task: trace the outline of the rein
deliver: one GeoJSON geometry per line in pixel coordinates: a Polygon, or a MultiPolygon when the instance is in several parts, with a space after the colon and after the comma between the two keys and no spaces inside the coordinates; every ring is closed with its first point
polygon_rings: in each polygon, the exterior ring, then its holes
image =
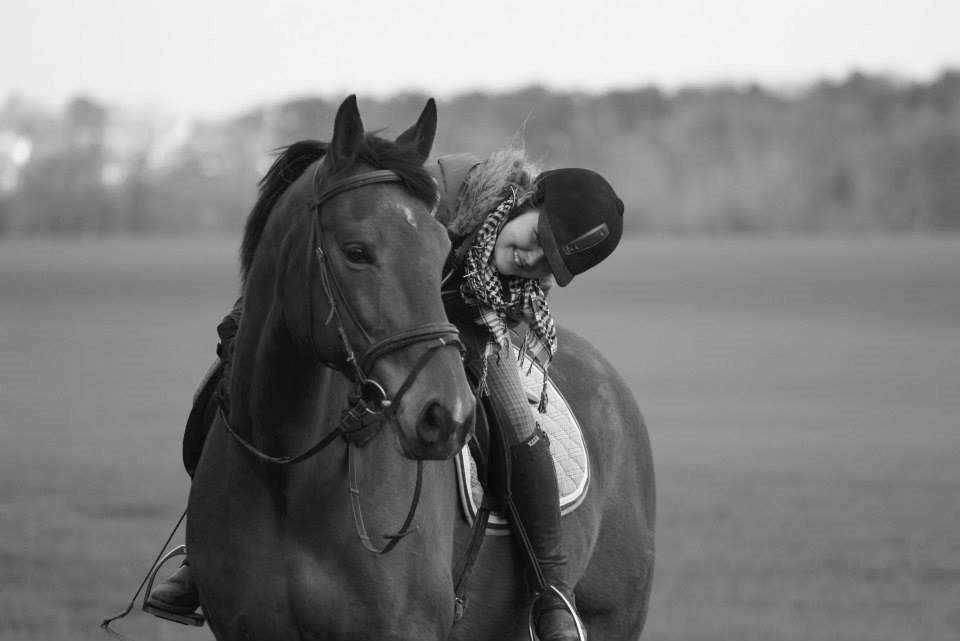
{"type": "MultiPolygon", "coordinates": [[[[246,450],[261,462],[276,465],[292,465],[308,459],[341,437],[348,445],[349,492],[359,538],[366,549],[377,554],[386,554],[406,535],[416,530],[418,526],[411,526],[420,499],[422,486],[423,461],[417,460],[417,479],[411,505],[401,527],[395,534],[384,536],[388,541],[384,547],[376,549],[366,531],[360,502],[359,471],[352,452],[376,436],[387,421],[395,421],[403,397],[420,373],[441,348],[452,346],[463,352],[464,348],[455,325],[448,322],[425,323],[396,333],[378,341],[374,340],[363,326],[344,295],[335,271],[331,267],[320,223],[323,204],[345,192],[381,183],[401,183],[401,178],[392,170],[374,170],[338,180],[320,190],[322,162],[317,164],[313,180],[316,196],[308,205],[314,211],[309,247],[320,265],[320,280],[331,311],[323,323],[328,326],[334,320],[345,356],[345,363],[350,366],[349,376],[356,384],[338,424],[318,442],[297,454],[289,456],[274,456],[266,453],[233,429],[221,405],[217,411],[228,433],[246,450]],[[389,354],[422,343],[427,343],[427,347],[392,398],[381,384],[367,375],[379,359],[389,354]],[[351,342],[344,323],[344,312],[367,344],[358,358],[351,342]]],[[[311,337],[313,342],[313,289],[308,282],[311,337]]],[[[313,258],[308,261],[308,281],[313,279],[313,258]]],[[[336,363],[326,363],[332,369],[340,369],[336,363]]]]}

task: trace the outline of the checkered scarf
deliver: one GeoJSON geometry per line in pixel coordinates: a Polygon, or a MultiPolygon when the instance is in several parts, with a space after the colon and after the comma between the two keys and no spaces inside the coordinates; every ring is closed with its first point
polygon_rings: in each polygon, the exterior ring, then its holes
{"type": "Polygon", "coordinates": [[[488,329],[490,337],[485,350],[481,386],[485,380],[487,356],[509,350],[510,341],[507,323],[508,318],[524,320],[529,327],[520,350],[521,364],[526,353],[544,369],[544,378],[539,407],[541,413],[546,410],[547,372],[557,345],[556,329],[545,294],[538,280],[519,277],[505,277],[500,275],[492,261],[496,240],[509,215],[521,202],[518,188],[510,186],[504,199],[486,216],[466,256],[464,277],[460,294],[466,302],[477,307],[480,316],[475,321],[488,329]]]}

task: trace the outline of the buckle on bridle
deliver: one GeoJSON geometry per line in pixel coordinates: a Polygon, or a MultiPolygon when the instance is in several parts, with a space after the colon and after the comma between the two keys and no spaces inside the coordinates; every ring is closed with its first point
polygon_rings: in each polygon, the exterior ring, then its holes
{"type": "Polygon", "coordinates": [[[358,383],[357,389],[355,393],[357,400],[355,404],[369,414],[382,414],[393,404],[384,388],[378,383],[372,379],[364,379],[358,383]]]}
{"type": "Polygon", "coordinates": [[[339,431],[345,441],[361,446],[365,444],[377,435],[387,420],[393,401],[387,397],[387,393],[381,385],[372,379],[364,379],[357,384],[357,389],[350,395],[348,407],[342,411],[339,431]]]}

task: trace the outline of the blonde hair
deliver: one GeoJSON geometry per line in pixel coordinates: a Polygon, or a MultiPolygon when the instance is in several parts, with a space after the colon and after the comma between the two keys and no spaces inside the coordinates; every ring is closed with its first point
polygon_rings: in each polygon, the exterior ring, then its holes
{"type": "Polygon", "coordinates": [[[493,152],[471,170],[465,180],[455,204],[451,223],[448,227],[453,234],[460,235],[470,232],[489,211],[493,209],[502,201],[504,190],[511,185],[516,186],[520,191],[521,201],[526,201],[532,194],[534,182],[541,169],[527,159],[525,151],[517,147],[510,147],[493,152]]]}

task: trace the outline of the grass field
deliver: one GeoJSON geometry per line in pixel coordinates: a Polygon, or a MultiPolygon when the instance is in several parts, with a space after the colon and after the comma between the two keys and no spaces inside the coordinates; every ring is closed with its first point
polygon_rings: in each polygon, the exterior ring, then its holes
{"type": "MultiPolygon", "coordinates": [[[[557,317],[599,345],[630,383],[649,424],[658,476],[657,569],[645,640],[957,641],[960,630],[960,239],[795,239],[629,240],[604,268],[551,295],[557,317]]],[[[97,623],[124,606],[186,502],[188,484],[179,462],[179,437],[193,389],[213,357],[215,326],[234,300],[236,239],[192,240],[162,238],[0,241],[0,640],[106,639],[97,623]]],[[[156,620],[138,611],[115,626],[129,640],[210,639],[210,633],[156,620]]]]}

